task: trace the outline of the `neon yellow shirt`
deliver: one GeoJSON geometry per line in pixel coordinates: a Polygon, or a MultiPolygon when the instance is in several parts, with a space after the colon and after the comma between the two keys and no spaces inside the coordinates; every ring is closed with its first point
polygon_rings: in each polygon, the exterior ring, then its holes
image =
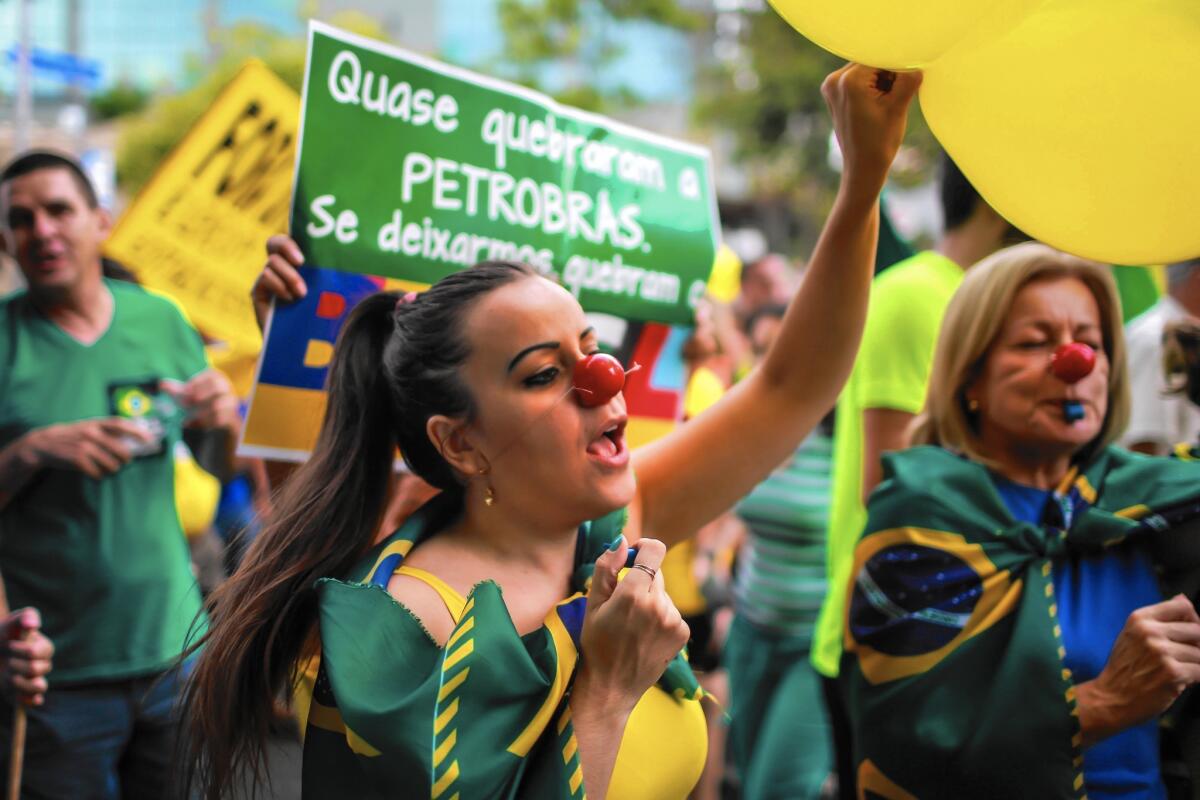
{"type": "Polygon", "coordinates": [[[887,408],[915,414],[922,410],[937,337],[946,308],[965,275],[957,264],[936,252],[925,250],[887,269],[873,283],[863,340],[852,373],[838,401],[834,441],[833,472],[826,564],[829,589],[817,621],[811,659],[816,670],[829,677],[836,677],[841,656],[846,594],[853,551],[867,519],[861,498],[863,467],[863,412],[870,408],[887,408]]]}

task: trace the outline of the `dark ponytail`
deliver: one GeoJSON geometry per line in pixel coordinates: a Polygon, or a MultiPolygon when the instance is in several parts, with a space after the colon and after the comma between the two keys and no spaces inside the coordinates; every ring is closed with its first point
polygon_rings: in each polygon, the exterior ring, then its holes
{"type": "Polygon", "coordinates": [[[507,262],[486,262],[443,279],[413,301],[404,303],[396,293],[384,292],[366,298],[353,309],[338,338],[328,377],[328,399],[325,417],[312,455],[284,485],[274,503],[274,516],[252,545],[238,570],[208,598],[209,630],[188,652],[200,652],[183,698],[187,726],[184,780],[186,787],[199,787],[202,797],[217,800],[247,777],[256,790],[263,783],[268,733],[276,699],[291,692],[299,662],[313,644],[317,614],[314,582],[321,577],[345,575],[372,545],[386,505],[392,462],[398,444],[413,471],[442,490],[460,491],[459,480],[424,431],[432,414],[472,416],[475,406],[458,370],[470,351],[461,334],[466,310],[481,296],[520,277],[536,274],[528,266],[507,262]]]}

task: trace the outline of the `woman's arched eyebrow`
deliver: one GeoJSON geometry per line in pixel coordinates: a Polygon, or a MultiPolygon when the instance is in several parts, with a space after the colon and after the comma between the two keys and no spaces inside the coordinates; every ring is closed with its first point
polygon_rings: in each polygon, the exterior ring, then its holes
{"type": "MultiPolygon", "coordinates": [[[[521,360],[530,353],[542,350],[556,350],[561,347],[560,343],[556,341],[546,341],[529,346],[520,351],[510,362],[506,370],[506,374],[511,374],[521,360]]],[[[590,326],[581,333],[579,337],[581,341],[594,332],[594,328],[590,326]]]]}

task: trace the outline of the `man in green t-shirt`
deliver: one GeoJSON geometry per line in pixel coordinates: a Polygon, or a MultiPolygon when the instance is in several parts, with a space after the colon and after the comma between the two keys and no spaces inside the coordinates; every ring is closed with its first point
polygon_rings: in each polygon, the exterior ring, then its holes
{"type": "MultiPolygon", "coordinates": [[[[181,669],[175,666],[190,628],[201,616],[201,602],[175,507],[173,453],[185,425],[235,429],[238,405],[228,381],[207,364],[200,337],[173,302],[130,284],[103,279],[100,252],[110,224],[82,170],[71,159],[52,153],[32,152],[15,159],[0,174],[0,213],[6,250],[16,258],[29,288],[0,303],[0,569],[11,605],[37,607],[56,650],[44,703],[29,709],[24,774],[25,793],[40,797],[166,797],[181,669]]],[[[0,758],[7,758],[11,705],[0,699],[0,758]]]]}
{"type": "Polygon", "coordinates": [[[852,373],[839,398],[836,415],[826,573],[829,587],[818,619],[811,656],[813,665],[822,676],[833,728],[841,797],[854,797],[855,782],[844,705],[836,685],[841,651],[846,593],[853,551],[866,521],[865,501],[881,478],[881,454],[907,447],[910,423],[923,406],[935,345],[946,306],[964,277],[964,269],[1003,246],[1015,230],[988,206],[949,158],[943,159],[940,191],[944,218],[944,235],[935,250],[921,252],[882,271],[873,283],[863,339],[852,373]]]}

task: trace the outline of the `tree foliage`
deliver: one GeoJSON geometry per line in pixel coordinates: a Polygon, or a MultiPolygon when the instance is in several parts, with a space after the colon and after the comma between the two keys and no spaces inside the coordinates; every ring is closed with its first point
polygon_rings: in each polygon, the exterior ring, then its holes
{"type": "MultiPolygon", "coordinates": [[[[806,40],[769,8],[739,12],[738,58],[700,62],[692,100],[695,124],[732,143],[731,166],[748,175],[753,206],[775,219],[773,238],[785,237],[802,250],[810,246],[831,204],[839,177],[829,159],[831,125],[819,87],[826,76],[845,62],[806,40]]],[[[633,21],[647,22],[694,34],[706,44],[721,21],[719,13],[697,13],[695,4],[681,0],[499,0],[498,11],[504,45],[502,55],[491,68],[513,80],[543,91],[570,105],[613,114],[640,101],[637,85],[612,85],[610,68],[622,51],[622,24],[633,21]]],[[[893,172],[893,180],[907,185],[928,179],[936,146],[918,111],[912,115],[906,145],[893,172]]]]}
{"type": "MultiPolygon", "coordinates": [[[[819,89],[825,77],[846,62],[802,37],[770,9],[743,15],[749,27],[739,39],[746,55],[742,64],[715,64],[703,74],[696,94],[695,119],[701,124],[731,136],[734,162],[748,174],[755,202],[787,211],[797,222],[792,233],[804,249],[811,243],[832,202],[838,178],[829,156],[832,125],[819,89]]],[[[892,180],[905,186],[927,180],[936,162],[937,145],[915,104],[904,148],[893,169],[892,180]]]]}
{"type": "Polygon", "coordinates": [[[793,183],[798,175],[832,177],[827,161],[827,141],[830,127],[820,89],[824,77],[843,63],[839,58],[803,39],[773,12],[746,15],[751,29],[740,39],[748,57],[748,74],[729,64],[714,64],[702,77],[695,107],[697,120],[732,134],[734,143],[733,157],[739,162],[786,167],[785,173],[765,169],[759,179],[764,190],[778,191],[793,183]]]}
{"type": "MultiPolygon", "coordinates": [[[[141,113],[131,116],[121,129],[116,154],[118,185],[130,197],[146,183],[163,160],[210,105],[220,91],[234,76],[246,60],[252,57],[260,59],[286,83],[300,92],[305,70],[306,42],[303,38],[285,36],[273,28],[256,23],[240,23],[217,31],[217,40],[212,43],[220,56],[215,64],[207,64],[197,55],[190,56],[185,72],[190,88],[182,93],[155,97],[141,113]]],[[[335,16],[329,21],[334,25],[366,37],[383,39],[383,29],[370,18],[358,12],[346,12],[335,16]]]]}
{"type": "Polygon", "coordinates": [[[511,80],[547,93],[566,104],[593,111],[603,111],[636,105],[641,99],[636,86],[613,84],[605,80],[607,69],[625,51],[621,43],[621,23],[635,21],[683,31],[698,30],[707,22],[703,16],[682,7],[677,0],[500,0],[497,8],[498,19],[504,42],[502,56],[491,66],[511,80]]]}
{"type": "Polygon", "coordinates": [[[142,110],[150,100],[150,93],[144,89],[125,81],[121,81],[104,91],[94,95],[88,100],[93,118],[101,121],[115,118],[142,110]]]}

